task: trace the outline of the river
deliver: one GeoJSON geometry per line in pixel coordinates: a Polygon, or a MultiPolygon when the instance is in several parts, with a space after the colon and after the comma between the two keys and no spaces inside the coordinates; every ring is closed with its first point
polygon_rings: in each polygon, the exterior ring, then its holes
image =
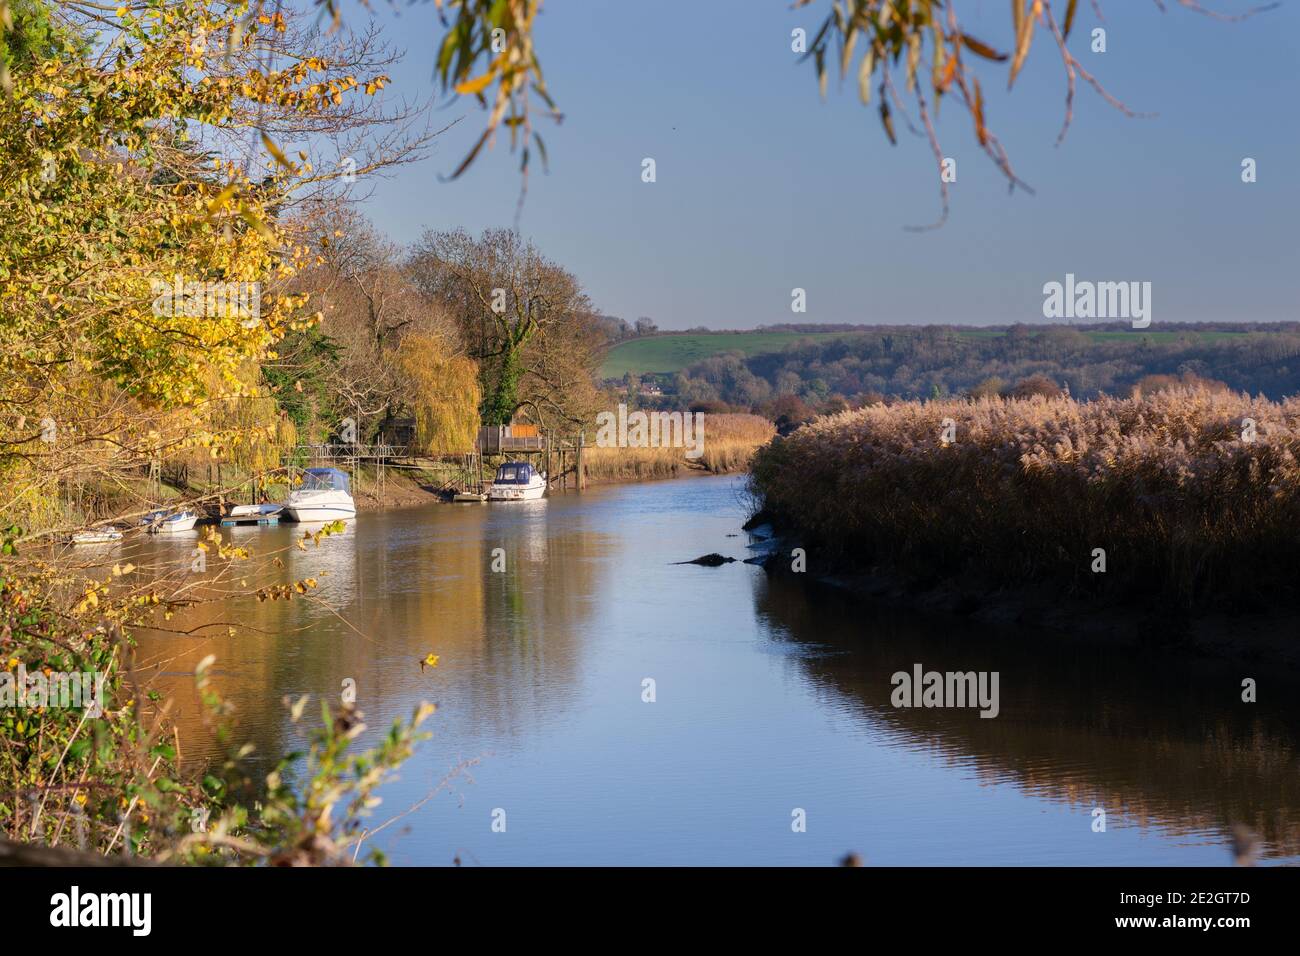
{"type": "MultiPolygon", "coordinates": [[[[672,564],[715,551],[740,559],[750,555],[743,479],[732,476],[601,487],[524,504],[433,505],[363,514],[343,533],[299,552],[297,527],[229,529],[225,534],[261,553],[285,548],[283,580],[316,576],[318,599],[210,604],[171,622],[184,628],[235,620],[235,634],[215,625],[190,635],[144,633],[139,641],[140,676],[175,698],[184,756],[191,764],[216,751],[199,718],[191,670],[205,654],[216,654],[216,683],[234,705],[240,734],[265,758],[301,743],[281,701],[304,694],[336,700],[350,678],[373,736],[424,698],[439,708],[426,726],[434,733],[384,792],[376,823],[438,793],[373,838],[395,864],[832,864],[851,850],[868,865],[1229,864],[1232,825],[1244,822],[1263,836],[1262,863],[1300,862],[1300,779],[1296,772],[1300,693],[1269,670],[1066,641],[1053,634],[992,631],[958,619],[879,610],[739,562],[714,568],[672,564]],[[925,670],[999,672],[999,714],[986,720],[973,708],[894,708],[892,673],[925,670]],[[1240,701],[1244,677],[1259,680],[1259,703],[1240,701]],[[439,666],[422,671],[417,661],[433,651],[439,666]]],[[[123,549],[137,563],[189,561],[196,538],[156,536],[123,549]]]]}

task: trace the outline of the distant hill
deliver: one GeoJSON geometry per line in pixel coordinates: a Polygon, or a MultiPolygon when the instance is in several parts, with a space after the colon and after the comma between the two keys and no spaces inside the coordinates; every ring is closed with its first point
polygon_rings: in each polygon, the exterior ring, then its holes
{"type": "MultiPolygon", "coordinates": [[[[935,326],[836,326],[837,331],[793,331],[799,327],[779,326],[751,331],[667,333],[622,341],[613,346],[606,355],[599,373],[601,378],[622,378],[625,374],[676,373],[718,355],[735,352],[746,358],[781,352],[791,345],[802,342],[817,343],[887,333],[902,336],[916,335],[935,326]]],[[[1092,342],[1167,343],[1188,335],[1206,342],[1241,335],[1246,332],[1219,328],[1204,329],[1189,327],[1190,331],[1164,329],[1156,331],[1107,328],[1080,330],[1092,342]]],[[[959,328],[945,326],[952,334],[972,339],[1005,337],[1009,328],[959,328]]],[[[1047,327],[1031,326],[1033,330],[1040,331],[1047,327]]]]}
{"type": "Polygon", "coordinates": [[[1143,331],[1115,322],[1080,325],[1043,324],[994,327],[924,326],[862,326],[855,330],[773,328],[738,333],[708,332],[646,336],[619,343],[607,355],[605,375],[664,373],[659,389],[640,393],[667,407],[705,406],[766,412],[794,399],[818,412],[883,399],[910,399],[977,394],[1006,394],[1033,379],[1050,389],[1067,388],[1073,396],[1126,395],[1136,386],[1151,388],[1174,381],[1197,381],[1276,399],[1300,393],[1300,323],[1158,323],[1143,331]]]}

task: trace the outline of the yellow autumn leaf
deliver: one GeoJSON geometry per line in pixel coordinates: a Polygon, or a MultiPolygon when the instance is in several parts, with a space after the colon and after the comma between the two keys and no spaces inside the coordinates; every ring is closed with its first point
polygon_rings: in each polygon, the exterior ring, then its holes
{"type": "MultiPolygon", "coordinates": [[[[479,93],[489,85],[496,77],[501,59],[499,56],[489,67],[487,72],[475,79],[466,81],[453,87],[456,93],[462,95],[474,95],[479,93]]],[[[381,87],[379,81],[374,81],[381,87]]]]}
{"type": "Polygon", "coordinates": [[[287,168],[292,170],[293,167],[291,163],[285,156],[281,149],[273,142],[265,132],[260,132],[261,140],[264,146],[267,150],[278,163],[287,168]]]}

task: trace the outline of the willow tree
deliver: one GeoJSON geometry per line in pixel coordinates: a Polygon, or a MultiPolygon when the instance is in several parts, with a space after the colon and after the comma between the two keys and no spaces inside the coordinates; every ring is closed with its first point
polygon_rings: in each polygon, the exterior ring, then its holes
{"type": "Polygon", "coordinates": [[[413,412],[416,422],[416,440],[421,449],[429,454],[460,453],[473,450],[479,422],[479,403],[478,366],[470,357],[452,352],[447,339],[427,333],[414,333],[404,338],[397,352],[400,377],[405,387],[406,403],[413,412]]]}

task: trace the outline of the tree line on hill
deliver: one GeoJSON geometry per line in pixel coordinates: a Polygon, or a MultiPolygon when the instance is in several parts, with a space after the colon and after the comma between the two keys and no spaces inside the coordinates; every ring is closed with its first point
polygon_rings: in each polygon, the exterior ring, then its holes
{"type": "MultiPolygon", "coordinates": [[[[818,327],[817,331],[854,331],[862,334],[830,340],[796,342],[779,351],[747,357],[737,352],[719,353],[662,380],[662,403],[702,409],[753,410],[774,419],[821,413],[883,401],[968,396],[1071,393],[1075,398],[1131,394],[1135,388],[1149,392],[1179,384],[1199,384],[1279,398],[1300,391],[1300,323],[1224,323],[1158,327],[1141,331],[1113,323],[1087,326],[1013,326],[972,330],[948,326],[906,327],[818,327]]],[[[804,326],[768,327],[769,331],[812,331],[804,326]]]]}

